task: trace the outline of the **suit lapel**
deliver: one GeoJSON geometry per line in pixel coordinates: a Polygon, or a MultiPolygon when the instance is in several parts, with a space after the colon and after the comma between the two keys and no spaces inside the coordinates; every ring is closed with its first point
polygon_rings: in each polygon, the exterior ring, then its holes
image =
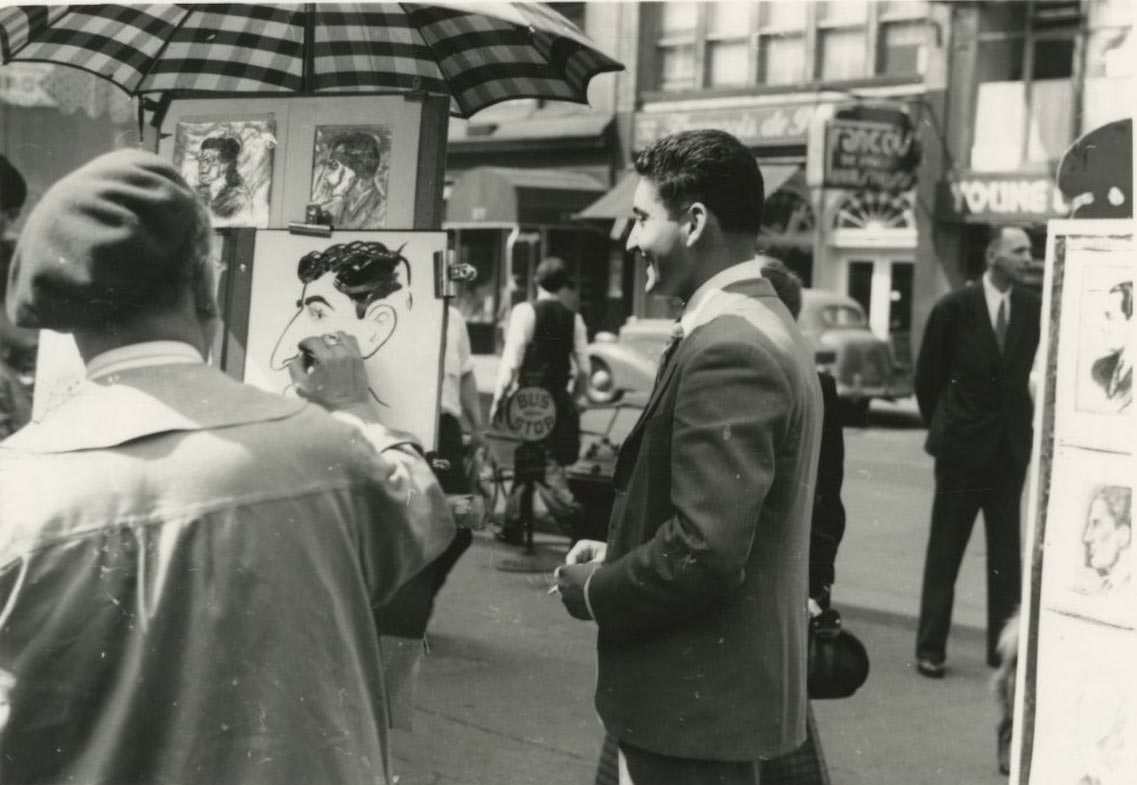
{"type": "Polygon", "coordinates": [[[653,388],[649,398],[639,417],[623,443],[618,456],[613,478],[614,482],[619,486],[620,480],[635,462],[638,453],[643,431],[647,421],[658,404],[663,392],[670,384],[675,374],[682,345],[676,347],[657,384],[653,388]]]}
{"type": "Polygon", "coordinates": [[[1018,286],[1012,288],[1010,299],[1011,306],[1010,319],[1008,323],[1006,341],[1004,349],[1004,357],[1012,357],[1017,344],[1021,339],[1026,326],[1025,304],[1018,286]]]}

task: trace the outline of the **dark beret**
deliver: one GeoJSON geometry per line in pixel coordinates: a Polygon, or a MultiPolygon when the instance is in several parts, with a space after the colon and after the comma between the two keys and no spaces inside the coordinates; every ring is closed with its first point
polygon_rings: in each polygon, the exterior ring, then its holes
{"type": "Polygon", "coordinates": [[[145,303],[155,286],[178,279],[193,258],[192,249],[197,222],[194,193],[170,162],[154,154],[135,149],[124,149],[100,156],[55,183],[38,202],[25,221],[12,261],[6,305],[8,316],[22,327],[52,329],[65,332],[98,326],[121,310],[145,303]]]}

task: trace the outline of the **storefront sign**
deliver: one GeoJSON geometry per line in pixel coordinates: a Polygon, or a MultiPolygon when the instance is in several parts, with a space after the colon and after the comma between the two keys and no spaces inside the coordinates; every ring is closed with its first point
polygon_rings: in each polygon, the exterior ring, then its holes
{"type": "Polygon", "coordinates": [[[792,104],[709,110],[649,113],[637,113],[634,123],[633,147],[640,149],[667,135],[688,130],[710,128],[726,131],[748,145],[805,144],[811,119],[816,108],[814,104],[792,104]]]}
{"type": "Polygon", "coordinates": [[[956,181],[942,183],[939,201],[940,213],[946,217],[961,220],[994,221],[1010,219],[1028,219],[1043,220],[1068,216],[1069,207],[1052,178],[1044,176],[1009,174],[989,175],[969,174],[956,181]]]}
{"type": "Polygon", "coordinates": [[[45,90],[45,83],[53,68],[51,64],[39,63],[20,63],[8,63],[0,68],[0,102],[20,107],[54,107],[58,105],[56,100],[45,90]]]}
{"type": "Polygon", "coordinates": [[[915,185],[918,155],[914,155],[917,143],[906,114],[897,113],[897,122],[835,118],[826,122],[823,187],[893,191],[907,191],[915,185]]]}

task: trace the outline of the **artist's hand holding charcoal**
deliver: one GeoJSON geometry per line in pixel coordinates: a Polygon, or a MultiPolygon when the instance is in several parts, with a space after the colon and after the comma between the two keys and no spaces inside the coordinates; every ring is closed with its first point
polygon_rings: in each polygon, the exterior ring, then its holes
{"type": "Polygon", "coordinates": [[[371,407],[367,377],[360,348],[355,337],[343,331],[305,338],[299,342],[300,353],[287,365],[296,391],[302,397],[322,406],[330,411],[370,411],[371,407]]]}

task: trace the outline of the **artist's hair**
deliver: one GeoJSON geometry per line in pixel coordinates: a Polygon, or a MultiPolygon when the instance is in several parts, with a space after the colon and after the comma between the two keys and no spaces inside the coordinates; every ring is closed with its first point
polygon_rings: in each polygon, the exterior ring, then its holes
{"type": "Polygon", "coordinates": [[[546,291],[555,294],[570,284],[569,275],[563,260],[558,257],[547,257],[539,263],[535,273],[536,284],[546,291]]]}
{"type": "Polygon", "coordinates": [[[334,157],[361,177],[368,178],[374,177],[381,162],[381,153],[379,144],[373,135],[360,131],[354,131],[345,133],[335,138],[331,145],[331,149],[334,157]]]}
{"type": "Polygon", "coordinates": [[[21,209],[26,201],[27,191],[26,182],[21,174],[9,161],[5,156],[0,155],[0,209],[6,210],[21,209]]]}
{"type": "Polygon", "coordinates": [[[402,247],[393,250],[376,241],[356,241],[343,244],[335,244],[324,249],[310,252],[300,259],[297,271],[298,278],[305,285],[328,273],[334,274],[333,286],[354,301],[357,318],[363,319],[369,306],[374,302],[404,288],[397,278],[395,269],[400,263],[405,266],[408,288],[411,282],[411,271],[408,260],[402,253],[402,247]]]}
{"type": "Polygon", "coordinates": [[[1116,526],[1132,528],[1131,515],[1132,491],[1128,486],[1106,485],[1100,487],[1094,496],[1094,500],[1100,499],[1104,502],[1109,513],[1113,517],[1116,526]]]}
{"type": "Polygon", "coordinates": [[[206,267],[212,264],[212,244],[214,240],[211,217],[208,206],[196,200],[193,205],[192,223],[184,247],[180,252],[183,256],[181,262],[169,265],[165,273],[154,282],[149,295],[135,311],[162,312],[176,306],[187,291],[192,295],[195,309],[199,314],[217,315],[217,306],[214,290],[207,286],[206,267]]]}
{"type": "Polygon", "coordinates": [[[779,298],[789,311],[795,320],[799,317],[802,304],[802,292],[803,284],[801,278],[791,270],[780,260],[770,257],[764,257],[762,263],[762,274],[771,284],[779,298]]]}
{"type": "Polygon", "coordinates": [[[217,150],[220,159],[226,166],[225,174],[226,184],[232,186],[239,185],[243,182],[240,174],[237,169],[237,159],[242,148],[240,141],[232,136],[213,136],[205,139],[200,146],[200,151],[217,150]]]}
{"type": "Polygon", "coordinates": [[[701,202],[715,216],[724,232],[757,236],[761,224],[764,200],[764,186],[762,176],[753,153],[732,135],[718,130],[705,129],[681,132],[659,139],[637,155],[634,164],[637,173],[654,184],[662,202],[673,216],[695,202],[701,202]]]}
{"type": "Polygon", "coordinates": [[[1133,314],[1133,283],[1130,281],[1123,281],[1116,284],[1109,289],[1109,294],[1117,293],[1121,293],[1121,310],[1126,319],[1131,319],[1133,314]]]}

